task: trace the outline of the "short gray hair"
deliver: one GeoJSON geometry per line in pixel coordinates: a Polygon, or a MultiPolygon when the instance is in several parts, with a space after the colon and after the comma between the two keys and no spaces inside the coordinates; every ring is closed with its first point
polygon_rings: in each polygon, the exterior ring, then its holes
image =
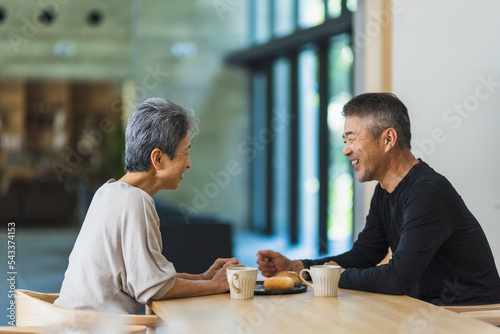
{"type": "Polygon", "coordinates": [[[365,93],[354,97],[343,107],[343,115],[347,117],[352,116],[370,121],[367,126],[369,131],[374,139],[378,139],[384,130],[391,127],[395,129],[398,136],[397,140],[401,148],[406,149],[411,149],[411,131],[409,115],[406,107],[400,99],[395,95],[391,93],[365,93]]]}
{"type": "Polygon", "coordinates": [[[171,101],[160,98],[151,98],[136,105],[133,112],[129,118],[125,134],[125,172],[136,172],[147,171],[151,167],[150,154],[156,147],[168,156],[171,161],[174,158],[181,141],[188,133],[193,137],[197,134],[198,130],[197,122],[192,111],[171,101]]]}

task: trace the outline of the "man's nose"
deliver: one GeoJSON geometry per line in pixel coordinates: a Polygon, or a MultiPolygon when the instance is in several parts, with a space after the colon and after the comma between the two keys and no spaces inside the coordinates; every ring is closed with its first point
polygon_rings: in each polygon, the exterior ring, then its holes
{"type": "Polygon", "coordinates": [[[346,156],[347,156],[352,153],[351,144],[347,143],[345,143],[344,146],[343,151],[343,155],[346,156]]]}

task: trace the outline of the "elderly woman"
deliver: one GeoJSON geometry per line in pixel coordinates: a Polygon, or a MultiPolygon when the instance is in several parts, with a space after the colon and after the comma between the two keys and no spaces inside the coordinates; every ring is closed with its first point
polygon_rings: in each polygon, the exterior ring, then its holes
{"type": "Polygon", "coordinates": [[[135,313],[141,305],[153,300],[223,293],[229,290],[226,275],[226,267],[241,266],[237,259],[218,259],[205,273],[197,275],[176,272],[174,266],[161,253],[161,237],[159,229],[159,221],[152,195],[163,189],[177,189],[183,178],[184,172],[191,167],[189,155],[191,136],[198,131],[193,115],[180,105],[158,98],[152,98],[137,105],[128,122],[125,138],[126,142],[125,175],[117,181],[112,179],[103,185],[95,194],[69,259],[69,264],[56,305],[69,308],[101,308],[110,303],[118,304],[130,313],[135,313]]]}

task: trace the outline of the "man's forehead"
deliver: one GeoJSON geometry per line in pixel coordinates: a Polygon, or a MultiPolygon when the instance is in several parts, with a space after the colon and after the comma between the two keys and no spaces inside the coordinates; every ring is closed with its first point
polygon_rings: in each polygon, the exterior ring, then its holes
{"type": "Polygon", "coordinates": [[[349,116],[345,118],[344,127],[344,133],[346,134],[349,132],[355,132],[360,128],[361,122],[360,118],[358,117],[349,116]]]}
{"type": "Polygon", "coordinates": [[[367,124],[359,117],[353,116],[349,116],[345,118],[344,129],[343,135],[345,136],[354,135],[358,135],[362,133],[367,130],[367,124]]]}

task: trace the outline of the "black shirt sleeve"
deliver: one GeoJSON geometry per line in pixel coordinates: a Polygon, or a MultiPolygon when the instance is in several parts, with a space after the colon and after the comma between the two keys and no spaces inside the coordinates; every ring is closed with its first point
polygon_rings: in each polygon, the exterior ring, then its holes
{"type": "MultiPolygon", "coordinates": [[[[389,247],[383,224],[382,218],[376,204],[376,194],[371,201],[369,213],[366,220],[366,226],[359,235],[351,250],[345,253],[338,255],[315,260],[302,260],[305,268],[309,268],[310,266],[324,264],[325,262],[334,261],[344,268],[366,268],[375,266],[383,260],[387,254],[389,247]]],[[[380,191],[379,186],[377,186],[376,192],[380,191]]]]}
{"type": "Polygon", "coordinates": [[[342,274],[339,286],[343,288],[390,294],[408,294],[415,285],[439,248],[452,235],[452,226],[445,202],[440,193],[433,186],[422,184],[413,188],[404,201],[403,216],[398,247],[393,252],[392,258],[388,264],[369,268],[354,268],[348,269],[342,274]]]}

